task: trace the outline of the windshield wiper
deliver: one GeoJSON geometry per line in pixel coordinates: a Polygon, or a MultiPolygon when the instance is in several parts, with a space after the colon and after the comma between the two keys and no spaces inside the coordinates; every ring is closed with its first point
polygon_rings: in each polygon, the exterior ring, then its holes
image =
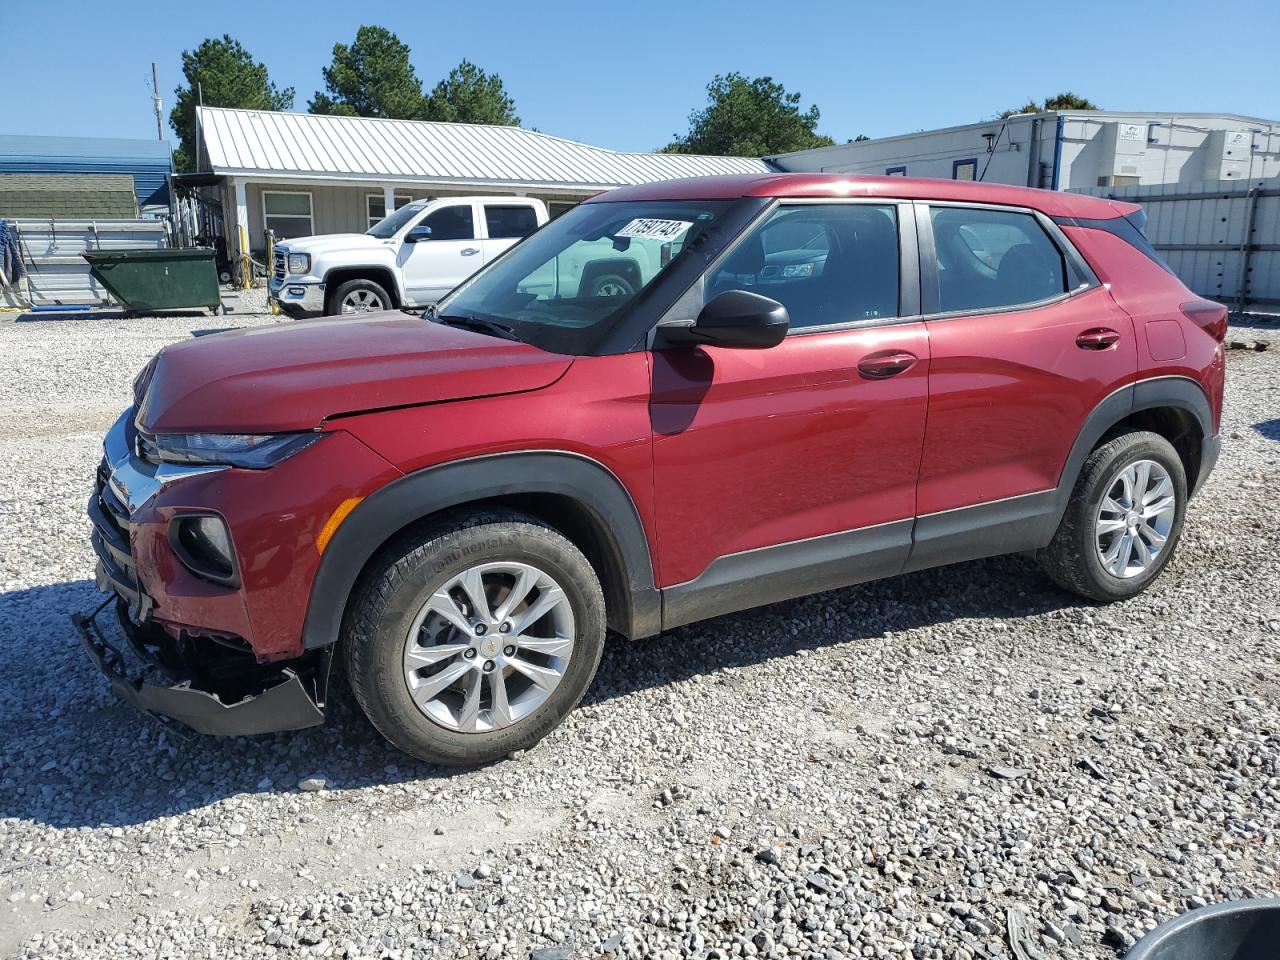
{"type": "Polygon", "coordinates": [[[444,325],[459,327],[493,335],[505,339],[517,341],[521,339],[516,333],[513,327],[493,320],[470,315],[442,315],[436,317],[436,321],[444,325]]]}

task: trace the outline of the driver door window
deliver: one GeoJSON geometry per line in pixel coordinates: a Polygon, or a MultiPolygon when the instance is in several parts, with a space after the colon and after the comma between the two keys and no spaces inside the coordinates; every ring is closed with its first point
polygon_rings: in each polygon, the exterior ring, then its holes
{"type": "Polygon", "coordinates": [[[428,227],[432,229],[431,242],[469,240],[476,238],[473,212],[470,203],[439,208],[420,221],[419,225],[428,227]]]}
{"type": "Polygon", "coordinates": [[[433,303],[465,280],[482,265],[481,246],[476,237],[473,206],[470,202],[436,208],[418,221],[417,225],[431,228],[430,238],[414,243],[405,242],[401,246],[400,257],[407,295],[417,306],[433,303]]]}
{"type": "Polygon", "coordinates": [[[893,205],[851,204],[809,204],[780,207],[743,239],[709,277],[703,294],[703,303],[728,290],[743,289],[767,296],[787,306],[792,330],[893,318],[899,315],[899,252],[897,212],[893,205]]]}

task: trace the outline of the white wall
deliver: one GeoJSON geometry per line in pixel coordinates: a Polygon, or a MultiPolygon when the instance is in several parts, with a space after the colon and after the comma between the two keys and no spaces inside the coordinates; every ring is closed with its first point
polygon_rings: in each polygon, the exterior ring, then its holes
{"type": "Polygon", "coordinates": [[[884,175],[893,167],[906,166],[906,176],[951,179],[956,161],[976,160],[978,174],[986,181],[1038,186],[1044,172],[1037,169],[1040,164],[1052,164],[1054,123],[1051,117],[1035,123],[1036,117],[1012,118],[1007,125],[999,121],[840,145],[769,158],[786,170],[884,175]],[[1037,162],[1034,149],[1037,130],[1042,150],[1037,162]],[[993,147],[989,154],[985,134],[991,135],[993,147]]]}
{"type": "Polygon", "coordinates": [[[1138,177],[1137,184],[1186,183],[1208,180],[1241,180],[1280,176],[1280,124],[1230,117],[1163,117],[1156,115],[1107,113],[1089,114],[1018,115],[1005,123],[999,120],[770,157],[784,170],[884,174],[891,168],[906,166],[906,175],[952,179],[955,161],[977,159],[979,173],[986,182],[1051,187],[1058,119],[1062,118],[1061,172],[1056,185],[1061,189],[1095,188],[1101,177],[1138,177]],[[988,152],[986,134],[991,136],[992,150],[988,152]]]}

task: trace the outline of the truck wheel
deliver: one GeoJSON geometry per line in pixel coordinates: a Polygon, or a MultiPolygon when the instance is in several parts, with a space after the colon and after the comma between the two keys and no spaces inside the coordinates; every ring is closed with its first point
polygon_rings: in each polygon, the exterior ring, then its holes
{"type": "Polygon", "coordinates": [[[598,276],[590,283],[589,295],[593,297],[614,297],[629,296],[634,293],[634,288],[631,282],[620,274],[609,273],[598,276]]]}
{"type": "Polygon", "coordinates": [[[346,666],[355,698],[374,726],[399,749],[428,762],[455,765],[483,764],[530,747],[551,731],[582,698],[599,664],[606,628],[603,594],[596,573],[581,552],[561,534],[533,518],[513,512],[488,512],[419,529],[386,549],[355,595],[344,631],[346,666]]]}
{"type": "Polygon", "coordinates": [[[1180,457],[1168,441],[1153,432],[1134,432],[1118,436],[1094,450],[1083,467],[1058,530],[1049,546],[1039,552],[1039,561],[1049,577],[1066,590],[1104,603],[1131,598],[1144,590],[1169,562],[1181,534],[1187,497],[1186,475],[1180,457]]]}
{"type": "Polygon", "coordinates": [[[390,296],[382,286],[370,280],[356,279],[341,283],[329,297],[326,313],[330,315],[351,315],[390,310],[393,302],[390,296]]]}

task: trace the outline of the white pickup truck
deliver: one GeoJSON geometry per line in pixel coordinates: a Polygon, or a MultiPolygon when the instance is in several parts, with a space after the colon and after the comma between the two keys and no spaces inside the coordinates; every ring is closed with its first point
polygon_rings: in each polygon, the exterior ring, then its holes
{"type": "Polygon", "coordinates": [[[502,252],[547,222],[547,209],[539,199],[491,196],[421,200],[404,205],[362,234],[332,234],[285,240],[275,246],[268,296],[290,315],[297,317],[325,314],[351,314],[432,304],[502,252]]]}

